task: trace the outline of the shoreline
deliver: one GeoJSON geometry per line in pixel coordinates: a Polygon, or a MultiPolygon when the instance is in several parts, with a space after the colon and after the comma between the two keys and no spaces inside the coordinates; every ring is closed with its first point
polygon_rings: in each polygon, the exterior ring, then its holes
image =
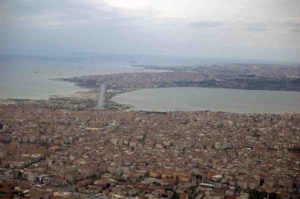
{"type": "MultiPolygon", "coordinates": [[[[226,89],[249,90],[249,91],[256,90],[300,92],[300,78],[298,77],[300,73],[298,67],[291,68],[287,68],[283,66],[261,66],[257,72],[257,66],[253,66],[248,64],[223,64],[219,65],[210,65],[196,66],[174,67],[155,66],[139,65],[134,65],[131,67],[136,67],[158,71],[154,73],[148,72],[139,72],[92,75],[88,75],[76,77],[54,78],[48,80],[54,81],[67,82],[80,90],[67,94],[49,96],[47,99],[32,99],[14,98],[0,99],[0,104],[15,103],[38,103],[45,104],[49,103],[49,106],[66,107],[97,108],[96,99],[99,86],[104,82],[107,86],[105,93],[105,104],[104,108],[115,110],[124,110],[135,111],[131,105],[119,103],[111,100],[114,96],[130,92],[145,89],[184,87],[191,88],[207,88],[226,89]],[[296,74],[291,78],[286,75],[286,80],[282,74],[283,72],[296,74]],[[270,69],[275,70],[269,74],[270,69]],[[64,106],[63,103],[68,104],[64,106]],[[227,71],[225,74],[223,71],[227,71]]],[[[274,113],[278,115],[283,113],[274,113]]]]}
{"type": "MultiPolygon", "coordinates": [[[[51,96],[47,99],[30,99],[14,98],[0,99],[0,105],[21,104],[34,104],[51,107],[56,106],[56,107],[82,109],[88,108],[97,109],[95,102],[95,100],[97,93],[95,89],[82,86],[79,87],[87,89],[84,91],[78,91],[70,94],[64,95],[57,95],[51,96]],[[62,105],[65,103],[67,105],[62,105]]],[[[186,111],[188,110],[173,110],[169,111],[145,110],[135,110],[133,105],[128,104],[124,103],[120,103],[112,100],[115,96],[130,92],[146,89],[175,88],[173,87],[157,87],[151,88],[134,88],[121,90],[107,89],[105,98],[106,104],[103,108],[109,110],[133,111],[137,112],[154,113],[182,112],[197,112],[201,111],[218,112],[232,113],[241,114],[265,114],[270,115],[296,114],[300,114],[296,112],[261,112],[240,112],[217,110],[213,110],[209,109],[186,111]]],[[[232,88],[226,88],[204,87],[185,87],[188,88],[199,88],[228,89],[232,88]]],[[[239,90],[254,90],[252,89],[236,89],[239,90]]],[[[80,86],[73,82],[71,83],[75,86],[80,86]]],[[[297,92],[295,91],[286,91],[289,92],[297,92]]],[[[60,81],[66,81],[65,79],[60,81]]],[[[269,91],[277,92],[273,90],[269,91]]]]}
{"type": "MultiPolygon", "coordinates": [[[[69,104],[70,103],[76,106],[73,107],[67,106],[59,106],[56,108],[79,109],[98,109],[99,107],[92,103],[95,101],[94,96],[96,96],[96,92],[92,89],[88,89],[87,91],[79,91],[71,94],[67,96],[52,96],[47,99],[16,99],[12,98],[4,99],[0,99],[0,105],[17,105],[24,104],[22,105],[30,104],[34,104],[38,106],[47,107],[53,107],[53,104],[57,102],[69,104]],[[89,106],[83,106],[79,107],[76,105],[81,103],[89,103],[89,106]]],[[[133,105],[122,103],[116,102],[112,100],[113,97],[119,95],[130,92],[141,90],[144,89],[130,89],[132,90],[120,91],[114,91],[116,92],[109,91],[109,95],[106,95],[107,104],[103,108],[103,110],[113,110],[133,112],[139,112],[147,114],[163,114],[181,112],[188,112],[192,113],[201,112],[227,113],[231,114],[248,115],[254,115],[252,116],[259,115],[287,115],[300,114],[300,112],[273,112],[275,113],[267,112],[240,112],[217,110],[206,109],[200,110],[194,110],[190,111],[186,110],[159,111],[155,110],[135,110],[133,105]]],[[[159,88],[144,88],[147,89],[161,89],[159,88]]],[[[186,87],[189,88],[200,88],[198,87],[186,87]]],[[[171,86],[166,88],[172,88],[171,86]]],[[[209,88],[207,87],[201,87],[204,88],[209,88]]],[[[239,89],[242,90],[247,90],[245,89],[239,89]]],[[[286,92],[291,92],[290,90],[286,92]]]]}

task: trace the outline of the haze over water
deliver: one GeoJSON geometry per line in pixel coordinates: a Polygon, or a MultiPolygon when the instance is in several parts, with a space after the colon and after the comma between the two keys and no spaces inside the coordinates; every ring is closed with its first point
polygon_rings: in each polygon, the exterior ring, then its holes
{"type": "Polygon", "coordinates": [[[38,99],[46,99],[51,96],[56,95],[66,95],[71,94],[77,91],[85,91],[88,89],[77,87],[70,83],[59,81],[54,81],[50,79],[88,75],[103,74],[126,72],[142,72],[146,69],[132,67],[128,60],[114,60],[106,58],[100,59],[62,59],[30,58],[21,58],[17,57],[16,59],[0,59],[0,99],[13,98],[38,99]]]}

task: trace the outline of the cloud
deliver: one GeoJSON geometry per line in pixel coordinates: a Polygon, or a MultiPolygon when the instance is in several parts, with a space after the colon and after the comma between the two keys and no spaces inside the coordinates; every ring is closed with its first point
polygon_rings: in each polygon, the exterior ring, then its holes
{"type": "Polygon", "coordinates": [[[298,34],[299,34],[300,30],[300,18],[296,19],[289,20],[283,23],[284,26],[288,28],[291,32],[298,34]]]}
{"type": "Polygon", "coordinates": [[[266,31],[270,28],[268,24],[266,23],[259,23],[247,22],[229,21],[196,21],[198,22],[193,22],[188,24],[190,27],[201,28],[205,29],[206,28],[208,29],[215,28],[234,29],[236,29],[234,30],[241,29],[239,30],[253,31],[257,32],[266,31]]]}
{"type": "Polygon", "coordinates": [[[225,25],[225,23],[224,22],[216,21],[195,21],[197,22],[193,22],[189,24],[191,27],[204,28],[214,28],[219,27],[225,25]]]}
{"type": "Polygon", "coordinates": [[[300,19],[296,18],[297,19],[291,18],[289,19],[282,19],[279,21],[267,21],[259,23],[253,23],[249,22],[245,23],[241,23],[231,24],[233,26],[240,26],[244,28],[245,30],[257,32],[268,31],[291,31],[298,32],[296,31],[300,30],[300,19]]]}
{"type": "Polygon", "coordinates": [[[220,54],[229,54],[237,57],[252,55],[252,52],[257,52],[255,56],[263,56],[266,48],[270,52],[284,52],[300,49],[299,26],[299,20],[300,14],[296,8],[300,4],[293,0],[253,0],[249,1],[243,0],[233,0],[229,1],[219,0],[187,0],[183,1],[177,0],[132,0],[128,1],[120,0],[61,0],[57,1],[49,0],[0,0],[0,51],[23,52],[41,52],[45,51],[60,52],[71,52],[75,49],[79,51],[117,53],[158,54],[162,53],[178,55],[193,55],[214,56],[220,54]]]}
{"type": "Polygon", "coordinates": [[[114,9],[103,3],[98,3],[96,6],[88,1],[80,1],[62,0],[58,1],[46,0],[41,1],[33,0],[19,0],[21,1],[13,0],[4,0],[3,10],[6,10],[5,15],[0,13],[0,17],[4,19],[1,24],[11,25],[24,26],[47,27],[57,27],[61,26],[63,28],[74,26],[80,27],[81,26],[96,24],[105,25],[103,24],[112,25],[117,25],[128,21],[132,21],[137,20],[138,17],[132,15],[128,15],[117,9],[114,9]]]}
{"type": "Polygon", "coordinates": [[[281,27],[289,29],[292,32],[296,32],[296,33],[300,32],[300,17],[298,18],[293,18],[286,20],[283,22],[282,22],[279,24],[281,27]]]}
{"type": "Polygon", "coordinates": [[[259,32],[263,32],[269,30],[270,26],[269,28],[268,24],[264,23],[247,23],[245,24],[241,24],[245,30],[250,31],[259,32]]]}
{"type": "Polygon", "coordinates": [[[82,20],[71,18],[75,16],[72,12],[77,11],[75,10],[80,10],[80,6],[76,3],[72,4],[69,0],[64,0],[59,3],[56,1],[45,0],[41,1],[31,0],[4,0],[3,4],[5,8],[6,12],[3,14],[0,14],[0,18],[4,15],[6,19],[9,19],[10,24],[7,23],[6,25],[22,26],[52,26],[65,25],[74,23],[78,22],[82,20]]]}

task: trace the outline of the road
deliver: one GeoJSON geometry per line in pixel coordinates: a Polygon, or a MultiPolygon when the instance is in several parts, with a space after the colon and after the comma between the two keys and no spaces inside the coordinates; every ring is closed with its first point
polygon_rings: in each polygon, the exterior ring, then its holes
{"type": "Polygon", "coordinates": [[[104,83],[102,83],[99,89],[99,91],[97,97],[97,106],[100,107],[104,107],[105,105],[105,100],[106,88],[106,84],[104,83]]]}

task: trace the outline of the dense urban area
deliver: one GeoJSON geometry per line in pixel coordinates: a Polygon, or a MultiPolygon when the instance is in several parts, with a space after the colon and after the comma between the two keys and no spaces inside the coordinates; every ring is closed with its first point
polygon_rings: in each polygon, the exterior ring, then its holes
{"type": "Polygon", "coordinates": [[[300,180],[299,164],[300,146],[300,114],[269,115],[249,114],[248,115],[217,112],[188,112],[154,113],[116,111],[106,110],[80,110],[52,109],[27,104],[29,105],[1,105],[0,110],[1,117],[1,179],[6,179],[1,185],[1,193],[11,194],[8,189],[14,187],[13,193],[34,198],[50,198],[53,194],[57,198],[77,198],[94,195],[100,193],[107,196],[133,198],[137,196],[141,198],[225,198],[247,198],[250,190],[256,190],[278,195],[285,197],[297,192],[300,180]]]}
{"type": "Polygon", "coordinates": [[[136,67],[142,67],[146,69],[154,69],[158,72],[150,73],[127,73],[103,75],[96,75],[68,78],[63,78],[60,80],[70,81],[75,83],[80,86],[91,88],[97,88],[101,83],[105,82],[109,88],[117,90],[127,91],[131,89],[166,87],[207,87],[230,88],[242,89],[277,90],[300,91],[300,65],[285,66],[257,64],[230,64],[220,65],[214,64],[191,67],[166,67],[144,66],[133,66],[136,67]],[[163,73],[159,71],[163,69],[163,73]]]}
{"type": "MultiPolygon", "coordinates": [[[[118,93],[144,88],[184,86],[195,86],[275,90],[287,90],[300,91],[300,67],[248,65],[230,64],[232,65],[217,65],[187,68],[168,68],[170,71],[160,71],[153,73],[130,73],[86,76],[63,79],[91,89],[91,92],[64,98],[56,97],[45,100],[6,100],[0,106],[0,198],[56,198],[146,198],[187,199],[191,198],[202,199],[232,199],[289,198],[294,199],[299,198],[300,174],[300,114],[295,113],[277,114],[243,114],[205,111],[191,112],[159,112],[123,111],[126,107],[110,102],[111,97],[118,93]]],[[[136,66],[140,67],[153,68],[152,66],[136,66]]]]}

